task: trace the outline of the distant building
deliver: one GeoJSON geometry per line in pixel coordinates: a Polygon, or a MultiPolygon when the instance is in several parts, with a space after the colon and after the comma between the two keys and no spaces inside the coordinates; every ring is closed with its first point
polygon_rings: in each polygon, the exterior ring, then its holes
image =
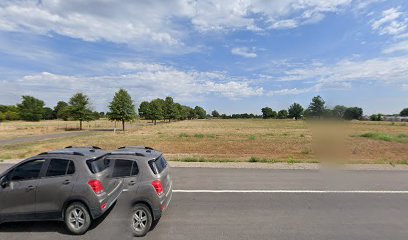
{"type": "Polygon", "coordinates": [[[384,116],[384,121],[399,122],[408,122],[408,116],[384,116]]]}

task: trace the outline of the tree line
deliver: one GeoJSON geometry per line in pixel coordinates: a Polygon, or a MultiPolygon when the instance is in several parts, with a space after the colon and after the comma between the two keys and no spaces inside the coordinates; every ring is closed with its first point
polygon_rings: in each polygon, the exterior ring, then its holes
{"type": "MultiPolygon", "coordinates": [[[[221,114],[217,110],[212,111],[210,116],[201,106],[189,107],[173,101],[173,97],[167,97],[163,99],[158,98],[150,101],[143,101],[139,106],[137,115],[135,106],[131,97],[125,89],[120,89],[115,94],[108,106],[109,110],[106,114],[102,112],[93,111],[89,97],[83,93],[76,93],[70,98],[68,102],[63,101],[59,101],[53,109],[46,107],[44,101],[31,96],[22,96],[22,100],[19,104],[8,106],[4,105],[0,105],[0,121],[7,120],[18,120],[35,121],[55,119],[70,120],[75,120],[79,121],[81,131],[83,121],[90,121],[105,117],[113,121],[120,121],[122,124],[122,129],[125,130],[125,122],[134,120],[138,115],[142,118],[149,120],[156,124],[157,120],[172,120],[203,119],[211,117],[226,119],[249,118],[258,118],[269,119],[273,118],[280,119],[322,118],[330,118],[351,120],[355,119],[360,121],[363,117],[363,109],[359,107],[348,107],[341,105],[337,105],[331,109],[327,107],[322,97],[318,96],[313,97],[308,107],[305,109],[298,103],[293,103],[289,108],[276,111],[269,107],[265,107],[261,109],[262,114],[260,115],[246,113],[229,115],[221,114]]],[[[383,120],[383,114],[373,114],[368,118],[373,121],[379,121],[383,120]]],[[[404,108],[399,115],[402,116],[408,116],[408,108],[404,108]]]]}
{"type": "MultiPolygon", "coordinates": [[[[7,120],[16,120],[35,121],[56,119],[69,120],[74,120],[79,121],[79,127],[82,131],[82,122],[96,120],[102,117],[106,117],[110,120],[115,121],[120,121],[122,124],[122,129],[125,130],[125,122],[131,121],[137,118],[138,115],[133,101],[128,92],[124,89],[120,89],[115,94],[108,107],[108,113],[93,111],[89,97],[83,93],[77,93],[72,96],[68,102],[63,101],[59,101],[53,109],[46,107],[44,101],[31,96],[22,96],[21,103],[9,106],[4,105],[0,105],[0,121],[7,120]]],[[[151,120],[156,124],[157,120],[167,120],[204,119],[207,115],[206,111],[200,106],[193,108],[175,102],[171,96],[164,99],[157,98],[149,102],[147,101],[142,102],[139,107],[139,116],[147,120],[151,120]]]]}
{"type": "MultiPolygon", "coordinates": [[[[309,105],[306,109],[296,102],[289,106],[289,108],[276,111],[269,107],[263,107],[261,110],[262,114],[260,115],[250,114],[246,113],[242,114],[231,114],[233,115],[220,114],[217,110],[212,111],[211,116],[215,118],[229,119],[246,118],[280,119],[294,119],[296,120],[304,118],[319,118],[339,119],[352,120],[362,120],[364,116],[363,113],[363,109],[360,107],[348,107],[341,105],[337,105],[332,108],[328,108],[325,103],[325,102],[321,96],[314,96],[309,105]]],[[[372,121],[382,121],[384,118],[384,114],[373,114],[368,118],[372,121]]],[[[404,108],[399,115],[402,116],[408,116],[408,108],[404,108]]]]}
{"type": "Polygon", "coordinates": [[[193,108],[174,102],[173,97],[167,97],[163,99],[158,98],[151,101],[145,101],[141,102],[138,110],[139,116],[145,119],[152,120],[155,125],[157,120],[168,120],[169,122],[172,120],[200,119],[206,119],[207,115],[206,111],[202,107],[198,106],[193,108]]]}

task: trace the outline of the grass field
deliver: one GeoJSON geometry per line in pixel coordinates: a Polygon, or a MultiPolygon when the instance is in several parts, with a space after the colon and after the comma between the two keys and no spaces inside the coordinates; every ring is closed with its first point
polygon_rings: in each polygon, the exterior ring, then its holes
{"type": "MultiPolygon", "coordinates": [[[[141,126],[136,123],[130,124],[127,132],[100,131],[74,137],[61,138],[37,142],[16,144],[0,146],[0,160],[24,158],[41,152],[64,147],[70,145],[95,145],[107,149],[114,149],[121,146],[130,145],[142,145],[154,147],[164,152],[169,159],[183,161],[238,161],[261,162],[320,162],[332,152],[336,154],[340,151],[343,159],[349,162],[368,163],[408,163],[408,125],[403,123],[377,122],[349,122],[322,127],[318,124],[311,124],[304,121],[280,120],[211,120],[197,120],[176,122],[154,126],[141,126]]],[[[1,123],[0,139],[9,139],[31,135],[38,135],[57,132],[64,132],[68,122],[58,121],[46,121],[37,123],[11,122],[1,123]]],[[[114,124],[105,120],[100,120],[84,126],[88,129],[111,129],[114,124]]]]}

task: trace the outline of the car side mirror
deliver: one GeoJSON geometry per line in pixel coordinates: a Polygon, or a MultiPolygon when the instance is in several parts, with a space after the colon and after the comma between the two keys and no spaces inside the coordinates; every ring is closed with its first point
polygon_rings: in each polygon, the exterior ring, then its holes
{"type": "Polygon", "coordinates": [[[3,188],[5,188],[9,186],[10,184],[10,182],[5,178],[7,177],[3,177],[0,182],[0,186],[3,188]]]}

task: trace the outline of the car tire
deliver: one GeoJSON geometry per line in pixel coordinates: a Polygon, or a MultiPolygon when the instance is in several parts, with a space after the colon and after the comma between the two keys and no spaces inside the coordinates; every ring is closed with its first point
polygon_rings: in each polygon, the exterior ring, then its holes
{"type": "Polygon", "coordinates": [[[85,233],[89,228],[91,224],[91,217],[88,210],[85,206],[84,204],[78,202],[74,202],[67,207],[65,211],[64,217],[64,221],[67,228],[69,232],[75,235],[81,235],[85,233]]]}
{"type": "Polygon", "coordinates": [[[152,215],[149,208],[144,204],[136,204],[133,208],[130,219],[130,224],[131,230],[132,232],[135,237],[142,237],[146,235],[149,231],[151,227],[153,220],[152,215]]]}

